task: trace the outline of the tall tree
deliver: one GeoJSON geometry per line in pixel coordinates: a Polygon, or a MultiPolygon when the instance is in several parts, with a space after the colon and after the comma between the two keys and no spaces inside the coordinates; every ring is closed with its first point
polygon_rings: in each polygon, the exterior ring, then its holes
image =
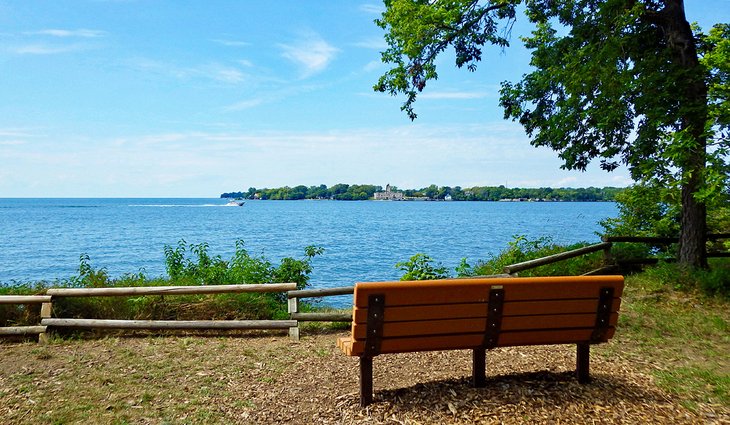
{"type": "Polygon", "coordinates": [[[717,25],[708,37],[686,22],[683,0],[453,0],[449,1],[409,0],[385,0],[386,10],[376,23],[384,29],[389,47],[382,55],[383,61],[393,66],[375,85],[375,90],[407,96],[402,108],[411,119],[415,119],[414,102],[429,80],[437,78],[435,58],[451,46],[456,53],[456,66],[475,70],[486,44],[506,47],[518,5],[524,4],[526,15],[536,28],[521,40],[532,50],[532,71],[516,83],[502,82],[500,103],[507,118],[520,121],[534,146],[547,146],[555,150],[563,161],[562,168],[583,170],[596,158],[607,172],[625,163],[636,181],[659,179],[663,184],[680,186],[682,207],[679,256],[682,263],[694,266],[705,265],[706,200],[713,190],[721,191],[727,188],[728,121],[728,24],[717,25]]]}

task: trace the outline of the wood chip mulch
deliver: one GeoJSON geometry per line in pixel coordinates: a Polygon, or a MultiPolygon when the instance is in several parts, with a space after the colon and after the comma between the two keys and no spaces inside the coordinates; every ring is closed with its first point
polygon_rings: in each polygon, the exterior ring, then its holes
{"type": "Polygon", "coordinates": [[[469,350],[384,355],[374,358],[375,403],[364,409],[359,406],[359,359],[345,356],[335,348],[335,339],[345,333],[306,334],[298,344],[281,335],[232,338],[191,337],[195,343],[182,346],[172,337],[106,339],[48,345],[39,356],[35,344],[0,344],[0,423],[42,423],[44,409],[54,409],[52,397],[45,408],[36,406],[55,383],[63,387],[66,369],[78,385],[91,384],[99,376],[70,367],[79,361],[88,362],[97,374],[101,373],[110,388],[116,382],[126,382],[123,395],[110,391],[102,401],[80,392],[77,400],[68,396],[68,401],[92,405],[86,415],[94,421],[112,423],[124,416],[129,423],[360,424],[730,424],[730,410],[725,406],[696,404],[691,410],[656,386],[648,369],[595,347],[591,356],[592,383],[583,386],[574,379],[575,346],[514,347],[491,350],[487,355],[487,388],[471,387],[471,354],[469,350]],[[121,400],[136,391],[147,394],[148,402],[127,407],[121,400]],[[148,367],[136,380],[128,378],[127,360],[148,367]],[[18,372],[37,377],[39,384],[16,388],[18,372]],[[208,390],[186,409],[185,393],[198,393],[202,385],[208,390]],[[195,409],[204,409],[211,414],[202,417],[195,409]]]}

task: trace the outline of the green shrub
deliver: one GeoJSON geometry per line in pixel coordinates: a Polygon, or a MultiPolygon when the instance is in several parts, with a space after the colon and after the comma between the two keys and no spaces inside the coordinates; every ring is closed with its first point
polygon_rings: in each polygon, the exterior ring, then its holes
{"type": "MultiPolygon", "coordinates": [[[[587,243],[579,243],[566,246],[555,244],[551,238],[543,237],[531,240],[524,236],[518,235],[510,242],[505,250],[485,261],[481,261],[468,269],[472,275],[484,275],[503,274],[505,266],[536,259],[587,246],[587,243]]],[[[602,252],[598,252],[519,272],[520,276],[546,276],[579,275],[601,267],[603,263],[602,252]]]]}
{"type": "Polygon", "coordinates": [[[404,262],[399,262],[394,266],[404,272],[401,281],[424,280],[431,280],[447,278],[449,277],[448,269],[440,264],[434,265],[434,260],[430,257],[422,253],[417,253],[404,262]]]}
{"type": "Polygon", "coordinates": [[[312,270],[311,261],[314,257],[323,253],[325,249],[315,246],[309,246],[304,248],[304,257],[300,259],[287,257],[280,260],[280,264],[276,266],[263,256],[257,257],[251,255],[245,248],[244,241],[240,240],[236,241],[236,248],[233,256],[230,261],[225,261],[219,256],[210,256],[208,252],[209,247],[208,243],[189,244],[184,240],[179,240],[177,247],[165,246],[164,250],[167,273],[173,283],[183,282],[187,284],[214,284],[275,283],[293,282],[297,284],[297,289],[304,289],[308,284],[310,275],[312,270]],[[192,254],[192,258],[188,258],[188,254],[192,254]]]}
{"type": "MultiPolygon", "coordinates": [[[[564,246],[554,243],[551,238],[545,237],[531,240],[524,236],[514,236],[514,240],[508,243],[508,247],[489,259],[477,261],[474,265],[470,265],[466,259],[462,259],[455,271],[457,277],[467,277],[502,274],[506,266],[580,248],[589,245],[585,243],[580,243],[564,246]]],[[[597,269],[603,265],[603,256],[602,252],[597,252],[520,272],[520,276],[548,276],[579,275],[597,269]]],[[[396,267],[405,272],[400,280],[429,280],[446,278],[450,277],[449,270],[425,254],[420,253],[411,257],[408,261],[397,263],[396,267]]]]}
{"type": "Polygon", "coordinates": [[[660,263],[655,266],[647,268],[642,276],[654,287],[669,287],[676,290],[691,291],[700,291],[708,295],[714,295],[730,297],[730,264],[726,261],[715,261],[710,269],[696,269],[673,263],[660,263]]]}

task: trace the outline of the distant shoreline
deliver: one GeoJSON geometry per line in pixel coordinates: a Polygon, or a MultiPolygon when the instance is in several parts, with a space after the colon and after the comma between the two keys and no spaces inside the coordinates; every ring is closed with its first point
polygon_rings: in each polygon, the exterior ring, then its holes
{"type": "MultiPolygon", "coordinates": [[[[363,202],[367,201],[372,202],[394,202],[398,203],[403,202],[426,202],[430,203],[453,202],[479,202],[502,203],[518,203],[522,202],[531,203],[570,203],[593,202],[617,202],[614,200],[549,200],[527,199],[512,199],[490,200],[454,200],[448,201],[441,199],[414,199],[392,200],[367,199],[357,200],[348,200],[325,198],[284,199],[249,199],[243,198],[252,201],[336,201],[340,201],[351,202],[356,201],[363,202]]],[[[232,197],[225,197],[221,195],[219,199],[236,199],[232,197]]]]}
{"type": "Polygon", "coordinates": [[[504,186],[492,186],[464,188],[457,186],[453,187],[432,185],[426,188],[416,189],[399,189],[395,186],[357,185],[338,184],[331,187],[325,185],[270,188],[250,188],[246,191],[222,193],[219,198],[231,199],[262,200],[346,200],[411,201],[481,201],[504,202],[596,202],[615,201],[616,196],[626,189],[617,187],[559,188],[508,188],[504,186]]]}

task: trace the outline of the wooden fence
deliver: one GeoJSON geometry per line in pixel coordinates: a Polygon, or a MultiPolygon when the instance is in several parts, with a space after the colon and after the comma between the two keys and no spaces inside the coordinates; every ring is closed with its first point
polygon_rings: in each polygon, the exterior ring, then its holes
{"type": "Polygon", "coordinates": [[[46,330],[50,327],[91,328],[112,329],[183,330],[280,329],[287,329],[297,325],[297,320],[134,320],[67,318],[53,318],[53,299],[67,297],[107,297],[130,296],[171,295],[199,295],[203,294],[284,292],[296,289],[296,283],[280,283],[275,284],[210,285],[202,286],[117,287],[107,288],[52,288],[47,290],[45,295],[25,296],[0,296],[0,304],[24,304],[41,303],[41,323],[37,326],[17,326],[0,328],[0,335],[22,335],[39,334],[39,342],[45,342],[47,338],[46,330]]]}

